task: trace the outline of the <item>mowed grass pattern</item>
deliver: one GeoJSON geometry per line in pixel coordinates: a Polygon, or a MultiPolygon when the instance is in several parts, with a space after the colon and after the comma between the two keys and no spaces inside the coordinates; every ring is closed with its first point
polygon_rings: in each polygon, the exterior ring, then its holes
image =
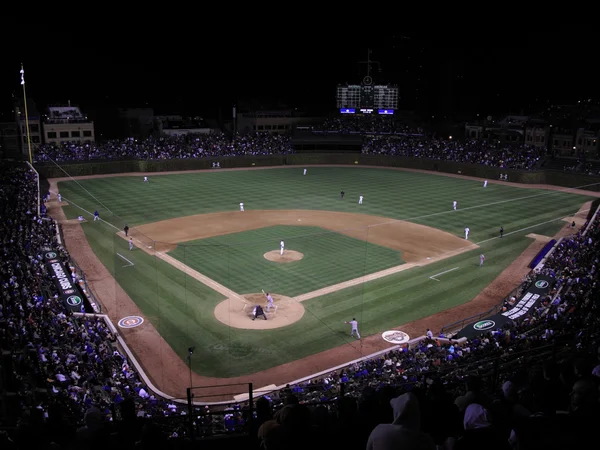
{"type": "Polygon", "coordinates": [[[263,290],[292,297],[375,272],[403,264],[400,252],[366,242],[368,229],[364,229],[364,241],[316,227],[294,226],[275,226],[188,242],[180,245],[169,254],[194,269],[238,293],[255,293],[263,290]],[[303,260],[282,264],[267,260],[262,256],[267,252],[277,250],[281,239],[285,241],[286,249],[301,252],[304,256],[303,260]]]}
{"type": "MultiPolygon", "coordinates": [[[[190,345],[196,345],[198,356],[193,359],[194,370],[205,375],[225,377],[252,373],[350,342],[349,329],[342,322],[356,316],[364,337],[424,317],[471,300],[532,242],[525,234],[541,232],[551,235],[563,226],[561,218],[574,214],[589,197],[562,192],[520,188],[491,184],[484,189],[481,182],[427,174],[383,169],[353,168],[309,168],[307,177],[297,168],[150,176],[150,183],[142,183],[142,177],[111,177],[59,183],[59,188],[65,200],[77,205],[64,208],[69,218],[97,210],[113,227],[103,222],[89,222],[82,225],[91,246],[128,294],[178,354],[184,359],[190,345]],[[128,252],[125,241],[114,234],[127,222],[129,226],[193,214],[237,210],[240,200],[250,209],[310,209],[355,212],[411,221],[442,229],[462,237],[465,225],[470,226],[472,242],[481,242],[481,248],[422,268],[414,269],[304,302],[307,311],[302,320],[284,329],[253,332],[229,328],[214,319],[213,308],[223,297],[163,262],[141,251],[128,252]],[[440,276],[440,283],[428,277],[458,266],[459,270],[440,276]],[[116,255],[117,251],[132,260],[136,266],[122,268],[126,263],[116,255]],[[477,267],[480,252],[487,256],[484,268],[477,267]],[[497,239],[500,225],[505,227],[505,238],[497,239]],[[452,211],[452,200],[458,200],[459,211],[452,211]],[[358,195],[365,195],[365,204],[357,205],[358,195]],[[346,199],[340,200],[340,190],[346,191],[346,199]]],[[[228,257],[228,273],[245,270],[252,266],[248,260],[242,264],[228,257]]],[[[259,289],[249,284],[249,291],[259,289]]],[[[309,278],[321,275],[315,271],[309,278]]],[[[361,356],[358,345],[356,357],[361,356]]]]}

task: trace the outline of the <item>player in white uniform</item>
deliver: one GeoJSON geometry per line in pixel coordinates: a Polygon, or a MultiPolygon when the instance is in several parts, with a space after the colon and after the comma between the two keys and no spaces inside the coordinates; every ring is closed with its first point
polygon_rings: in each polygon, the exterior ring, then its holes
{"type": "Polygon", "coordinates": [[[267,302],[266,311],[269,312],[271,308],[275,307],[274,306],[274,300],[270,293],[266,293],[267,302]]]}
{"type": "Polygon", "coordinates": [[[361,196],[363,195],[359,196],[359,199],[358,204],[363,204],[363,196],[361,196]]]}
{"type": "Polygon", "coordinates": [[[144,176],[144,182],[148,182],[148,177],[146,176],[144,176]]]}
{"type": "Polygon", "coordinates": [[[480,267],[483,266],[485,258],[484,254],[481,254],[479,260],[480,258],[480,263],[479,265],[480,267]]]}
{"type": "Polygon", "coordinates": [[[307,169],[305,169],[304,168],[303,175],[306,175],[307,173],[307,169]]]}
{"type": "Polygon", "coordinates": [[[129,241],[129,248],[130,252],[132,249],[133,251],[134,245],[132,241],[132,238],[130,238],[129,241]]]}
{"type": "Polygon", "coordinates": [[[484,188],[487,187],[488,181],[489,180],[485,180],[483,186],[484,188]]]}
{"type": "Polygon", "coordinates": [[[453,209],[456,210],[457,210],[457,201],[453,201],[453,209]]]}
{"type": "Polygon", "coordinates": [[[57,195],[58,201],[59,203],[62,202],[62,195],[60,193],[57,195]]]}
{"type": "Polygon", "coordinates": [[[351,321],[344,323],[352,325],[351,326],[351,335],[349,336],[354,336],[355,334],[357,338],[360,339],[360,334],[358,330],[358,323],[354,317],[351,321]]]}
{"type": "Polygon", "coordinates": [[[465,231],[464,229],[465,235],[465,239],[469,240],[468,239],[468,238],[470,231],[469,227],[465,227],[465,231]]]}
{"type": "Polygon", "coordinates": [[[280,245],[280,255],[283,255],[284,253],[284,242],[285,241],[281,240],[280,245]]]}
{"type": "Polygon", "coordinates": [[[243,212],[244,210],[244,204],[242,201],[239,205],[240,207],[240,211],[243,212]]]}

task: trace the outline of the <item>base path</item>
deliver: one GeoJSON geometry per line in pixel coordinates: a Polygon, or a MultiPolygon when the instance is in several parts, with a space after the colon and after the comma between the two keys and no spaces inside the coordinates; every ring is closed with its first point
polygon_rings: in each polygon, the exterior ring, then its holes
{"type": "MultiPolygon", "coordinates": [[[[408,263],[429,257],[433,257],[465,247],[465,241],[462,236],[455,235],[435,228],[406,221],[362,214],[325,211],[303,210],[248,210],[244,212],[234,211],[188,216],[146,224],[130,229],[130,233],[134,238],[138,235],[166,246],[228,234],[280,225],[317,227],[402,252],[402,259],[408,263]]],[[[279,249],[279,241],[275,241],[272,246],[279,249]]]]}
{"type": "MultiPolygon", "coordinates": [[[[194,386],[216,385],[221,387],[212,388],[205,394],[223,395],[222,399],[214,396],[213,401],[231,399],[231,388],[225,384],[254,382],[255,386],[281,385],[393,346],[377,334],[295,361],[246,376],[227,378],[204,377],[194,373],[192,382],[194,386]]],[[[177,397],[182,397],[190,383],[189,370],[185,362],[177,355],[149,321],[145,321],[140,327],[129,329],[120,329],[120,334],[124,337],[148,376],[157,387],[167,394],[177,397]]],[[[74,224],[63,228],[65,244],[73,258],[84,271],[90,288],[102,304],[104,311],[115,324],[123,317],[132,315],[144,317],[139,308],[124,291],[91,249],[81,225],[74,224]]],[[[451,309],[395,328],[413,336],[420,336],[428,327],[435,332],[445,325],[460,319],[485,311],[498,304],[499,300],[511,292],[529,271],[528,265],[545,243],[536,239],[525,251],[486,288],[471,301],[451,309]]],[[[524,188],[539,188],[564,191],[600,197],[599,192],[579,191],[548,185],[528,185],[490,180],[490,183],[504,184],[524,188]]],[[[49,215],[60,222],[67,220],[61,206],[49,205],[49,215]]],[[[143,176],[142,172],[78,177],[75,179],[98,178],[117,176],[143,176]]],[[[73,180],[70,178],[50,179],[50,189],[55,195],[58,191],[57,182],[73,180]]],[[[464,179],[481,180],[477,178],[433,172],[419,171],[430,175],[459,177],[464,179]]],[[[575,231],[566,225],[555,237],[571,234],[575,231]]],[[[146,175],[157,176],[191,172],[152,173],[146,175]]],[[[414,170],[404,169],[380,168],[390,170],[414,170]]],[[[582,209],[589,208],[589,202],[582,209]]],[[[238,170],[258,170],[262,168],[238,170]]],[[[364,168],[373,166],[354,166],[364,168]]],[[[586,214],[577,214],[579,218],[586,214]]]]}

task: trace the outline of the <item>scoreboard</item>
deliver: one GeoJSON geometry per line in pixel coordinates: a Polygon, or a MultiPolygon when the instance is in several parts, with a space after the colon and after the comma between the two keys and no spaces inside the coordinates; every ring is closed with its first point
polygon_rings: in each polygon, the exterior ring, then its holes
{"type": "Polygon", "coordinates": [[[345,85],[339,85],[337,88],[337,108],[341,110],[344,109],[358,109],[393,110],[397,109],[398,103],[398,88],[394,85],[373,85],[370,77],[366,77],[361,84],[345,85]]]}

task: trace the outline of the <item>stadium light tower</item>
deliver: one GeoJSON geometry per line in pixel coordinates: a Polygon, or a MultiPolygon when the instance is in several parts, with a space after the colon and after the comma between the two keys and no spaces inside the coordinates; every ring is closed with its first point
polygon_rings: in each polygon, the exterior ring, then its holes
{"type": "Polygon", "coordinates": [[[29,124],[28,117],[28,113],[27,102],[26,91],[24,75],[24,71],[23,64],[21,64],[20,74],[21,76],[21,84],[23,88],[24,104],[25,115],[26,129],[27,143],[28,147],[29,161],[32,165],[32,159],[31,144],[29,124]]]}

